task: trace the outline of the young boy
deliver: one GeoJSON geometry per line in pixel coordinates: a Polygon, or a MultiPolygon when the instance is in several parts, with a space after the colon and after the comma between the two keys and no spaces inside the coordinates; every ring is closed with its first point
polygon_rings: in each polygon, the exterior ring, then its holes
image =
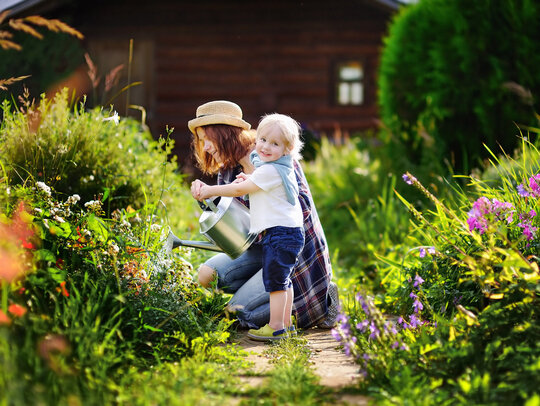
{"type": "Polygon", "coordinates": [[[300,138],[300,126],[295,120],[288,116],[280,114],[271,114],[264,117],[258,125],[255,150],[250,157],[255,167],[252,175],[240,174],[235,182],[227,185],[204,186],[200,188],[199,200],[215,196],[239,197],[249,193],[251,223],[249,232],[262,234],[263,256],[263,278],[266,291],[270,293],[270,322],[259,329],[249,329],[248,337],[260,341],[279,340],[295,333],[291,320],[294,293],[290,277],[298,256],[304,246],[303,216],[298,197],[298,187],[293,168],[293,159],[299,159],[302,145],[300,138]]]}

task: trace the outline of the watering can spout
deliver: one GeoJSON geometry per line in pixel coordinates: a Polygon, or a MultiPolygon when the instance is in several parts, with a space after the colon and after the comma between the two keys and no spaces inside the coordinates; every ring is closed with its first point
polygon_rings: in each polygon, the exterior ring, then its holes
{"type": "Polygon", "coordinates": [[[224,252],[221,248],[211,242],[207,241],[189,241],[180,239],[170,231],[166,242],[166,246],[171,250],[180,246],[184,246],[189,247],[202,249],[219,252],[224,252]]]}
{"type": "Polygon", "coordinates": [[[249,232],[250,226],[249,210],[241,203],[231,197],[220,197],[213,200],[209,199],[199,203],[203,211],[199,219],[200,233],[209,241],[190,241],[182,240],[177,237],[169,230],[169,234],[166,243],[166,249],[170,251],[172,249],[180,246],[184,246],[203,249],[218,252],[222,252],[234,259],[238,257],[250,247],[257,237],[257,234],[253,234],[249,232]]]}

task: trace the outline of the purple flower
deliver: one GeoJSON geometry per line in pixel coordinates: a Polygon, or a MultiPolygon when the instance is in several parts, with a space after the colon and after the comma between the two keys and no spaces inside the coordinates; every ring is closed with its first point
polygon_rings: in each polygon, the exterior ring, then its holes
{"type": "Polygon", "coordinates": [[[368,320],[364,320],[359,323],[357,323],[356,327],[360,332],[364,332],[367,327],[369,324],[368,320]]]}
{"type": "Polygon", "coordinates": [[[518,194],[523,197],[526,197],[530,196],[530,193],[527,191],[525,189],[523,185],[524,184],[519,184],[517,187],[518,194]]]}
{"type": "Polygon", "coordinates": [[[344,346],[344,352],[346,355],[347,356],[351,356],[351,347],[349,343],[345,343],[344,346]]]}
{"type": "Polygon", "coordinates": [[[518,226],[522,228],[523,235],[526,237],[527,241],[530,241],[535,238],[537,229],[538,228],[532,225],[532,218],[536,216],[537,213],[533,210],[528,213],[519,215],[520,223],[519,221],[518,226]]]}
{"type": "Polygon", "coordinates": [[[426,252],[425,248],[421,247],[423,248],[420,248],[419,252],[419,256],[420,258],[424,258],[426,256],[426,252]]]}
{"type": "Polygon", "coordinates": [[[481,197],[473,203],[472,209],[468,213],[468,217],[467,221],[470,231],[477,229],[481,235],[486,232],[490,223],[497,221],[505,221],[510,224],[513,220],[514,207],[511,203],[500,201],[494,198],[490,201],[487,197],[481,197]]]}
{"type": "Polygon", "coordinates": [[[416,287],[420,286],[424,281],[417,273],[415,277],[415,281],[413,285],[415,287],[416,287]]]}
{"type": "Polygon", "coordinates": [[[540,174],[537,174],[529,178],[528,188],[523,184],[519,184],[517,187],[518,194],[523,197],[540,197],[540,187],[539,183],[540,179],[540,174]]]}
{"type": "Polygon", "coordinates": [[[539,186],[537,181],[539,181],[540,179],[540,174],[537,174],[530,178],[529,179],[529,186],[532,191],[532,195],[535,197],[536,197],[540,196],[540,186],[539,186]]]}
{"type": "Polygon", "coordinates": [[[423,305],[417,298],[413,303],[413,308],[415,313],[417,313],[422,310],[423,310],[423,305]]]}
{"type": "Polygon", "coordinates": [[[369,326],[370,331],[371,333],[369,336],[370,339],[374,339],[376,338],[380,335],[380,331],[379,330],[373,321],[372,321],[369,326]]]}
{"type": "Polygon", "coordinates": [[[402,177],[405,182],[409,185],[413,185],[413,182],[417,179],[413,177],[408,175],[409,174],[403,174],[402,177]]]}
{"type": "Polygon", "coordinates": [[[410,324],[411,328],[415,328],[421,326],[422,324],[421,320],[417,318],[418,317],[414,314],[413,313],[410,317],[410,324]]]}

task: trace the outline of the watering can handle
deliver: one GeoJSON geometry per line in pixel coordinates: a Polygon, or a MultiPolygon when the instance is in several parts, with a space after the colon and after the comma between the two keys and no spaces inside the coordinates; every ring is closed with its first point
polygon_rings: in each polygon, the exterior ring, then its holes
{"type": "Polygon", "coordinates": [[[217,212],[218,211],[217,207],[213,201],[212,199],[205,199],[203,203],[203,201],[198,201],[199,205],[200,206],[202,210],[207,210],[205,209],[210,208],[213,212],[217,212]]]}

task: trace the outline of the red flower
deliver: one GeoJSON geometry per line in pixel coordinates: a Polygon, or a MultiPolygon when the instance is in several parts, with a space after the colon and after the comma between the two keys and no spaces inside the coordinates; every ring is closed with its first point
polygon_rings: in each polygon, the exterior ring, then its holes
{"type": "Polygon", "coordinates": [[[0,325],[4,324],[9,325],[11,323],[11,319],[1,310],[0,311],[0,325]]]}
{"type": "Polygon", "coordinates": [[[10,313],[15,316],[20,317],[24,316],[24,315],[27,311],[27,309],[17,304],[11,304],[8,308],[9,313],[10,313]]]}
{"type": "Polygon", "coordinates": [[[61,292],[63,296],[68,297],[69,297],[69,293],[66,288],[65,285],[66,285],[66,281],[64,281],[60,283],[60,287],[58,287],[56,288],[57,292],[61,292]]]}

